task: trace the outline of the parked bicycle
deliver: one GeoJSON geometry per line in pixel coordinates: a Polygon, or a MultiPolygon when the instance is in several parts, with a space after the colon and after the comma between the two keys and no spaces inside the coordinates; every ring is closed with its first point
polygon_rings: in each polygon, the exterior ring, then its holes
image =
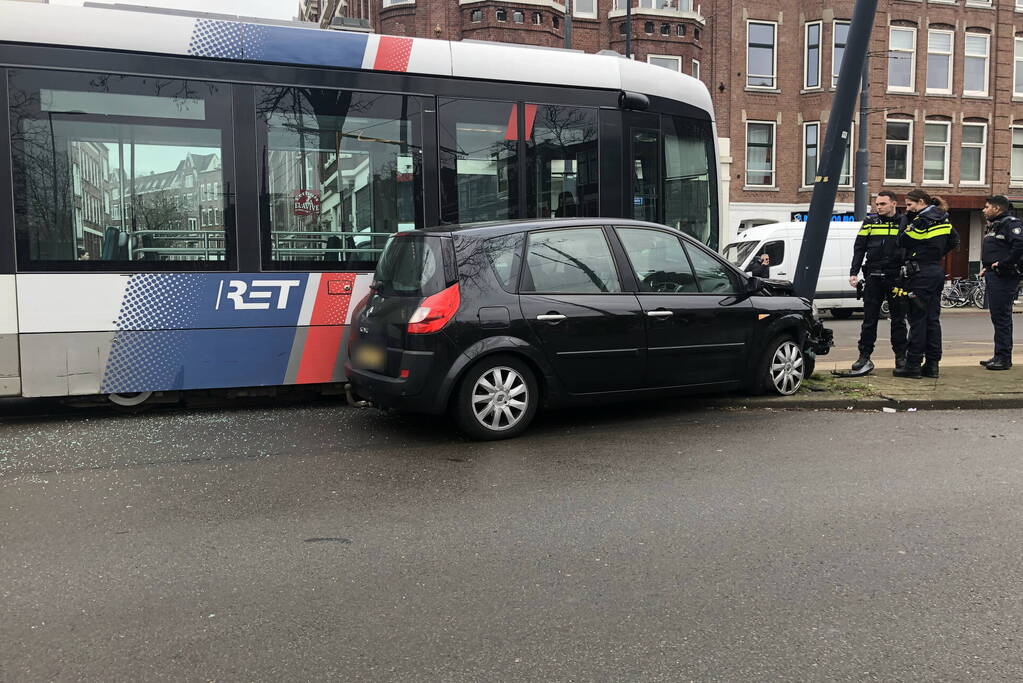
{"type": "Polygon", "coordinates": [[[982,308],[985,294],[984,283],[977,278],[954,278],[946,284],[941,295],[940,304],[942,308],[964,307],[971,304],[982,308]]]}

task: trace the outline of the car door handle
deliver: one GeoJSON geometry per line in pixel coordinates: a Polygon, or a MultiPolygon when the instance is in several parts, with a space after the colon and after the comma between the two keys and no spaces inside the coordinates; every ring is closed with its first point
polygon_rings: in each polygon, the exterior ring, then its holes
{"type": "Polygon", "coordinates": [[[537,320],[540,321],[556,323],[566,319],[566,315],[555,313],[549,313],[547,314],[542,314],[537,316],[537,320]]]}
{"type": "Polygon", "coordinates": [[[658,309],[659,310],[648,311],[646,314],[647,316],[657,318],[665,318],[673,316],[673,311],[668,310],[658,309]]]}

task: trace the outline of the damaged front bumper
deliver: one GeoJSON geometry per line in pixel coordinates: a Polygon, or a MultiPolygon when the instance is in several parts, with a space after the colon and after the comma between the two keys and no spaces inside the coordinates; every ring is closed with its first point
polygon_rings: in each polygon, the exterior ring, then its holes
{"type": "Polygon", "coordinates": [[[834,344],[834,335],[832,330],[824,326],[821,321],[814,320],[811,325],[809,333],[806,340],[806,348],[813,353],[815,357],[820,356],[827,355],[834,344]]]}

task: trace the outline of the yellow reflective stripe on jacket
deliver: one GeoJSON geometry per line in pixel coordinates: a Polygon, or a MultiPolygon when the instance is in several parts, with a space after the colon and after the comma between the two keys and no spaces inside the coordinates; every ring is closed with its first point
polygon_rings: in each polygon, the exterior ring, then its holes
{"type": "Polygon", "coordinates": [[[864,224],[858,232],[858,236],[895,236],[899,234],[899,228],[893,227],[889,224],[864,224]]]}
{"type": "Polygon", "coordinates": [[[919,230],[914,228],[905,232],[910,238],[918,240],[925,240],[944,235],[949,235],[952,230],[952,225],[948,223],[944,223],[935,225],[923,230],[919,230]]]}

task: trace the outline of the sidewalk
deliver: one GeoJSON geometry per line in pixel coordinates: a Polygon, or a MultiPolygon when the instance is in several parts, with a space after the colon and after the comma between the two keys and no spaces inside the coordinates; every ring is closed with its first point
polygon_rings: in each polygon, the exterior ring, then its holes
{"type": "Polygon", "coordinates": [[[709,406],[724,408],[750,408],[843,410],[856,409],[878,410],[888,408],[903,411],[911,409],[994,409],[1023,408],[1023,366],[1015,366],[1007,371],[989,371],[976,364],[972,366],[941,367],[941,378],[915,380],[894,378],[889,369],[877,369],[870,375],[858,378],[839,378],[831,376],[829,370],[819,371],[805,383],[800,392],[790,397],[760,397],[734,396],[709,399],[709,406]]]}

